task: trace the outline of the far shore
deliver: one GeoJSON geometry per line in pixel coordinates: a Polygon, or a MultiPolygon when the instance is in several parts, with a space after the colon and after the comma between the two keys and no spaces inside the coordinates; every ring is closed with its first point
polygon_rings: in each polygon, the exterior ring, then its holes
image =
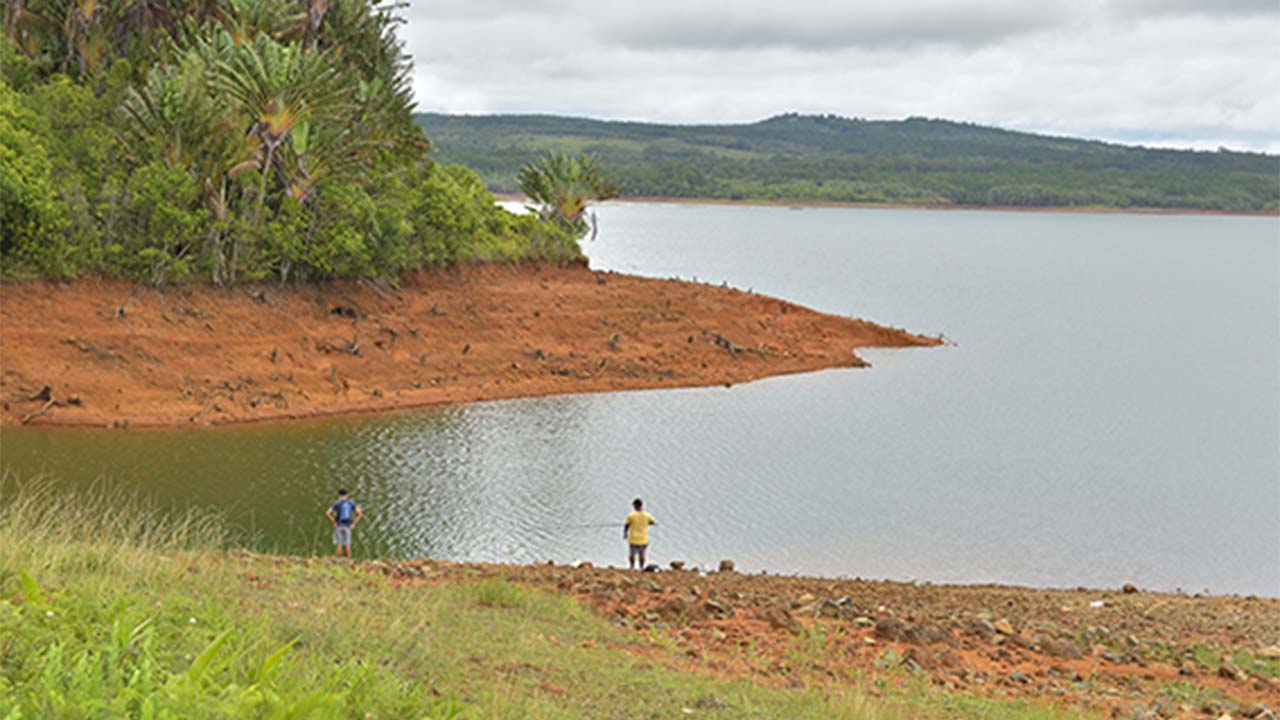
{"type": "Polygon", "coordinates": [[[220,288],[201,285],[156,289],[119,281],[87,278],[71,283],[32,282],[0,285],[1,424],[70,427],[197,427],[393,411],[476,401],[574,393],[737,384],[769,376],[866,365],[854,352],[859,347],[939,346],[940,340],[860,320],[821,313],[785,301],[729,287],[594,271],[582,265],[469,266],[404,275],[398,288],[346,281],[281,289],[277,284],[220,288]]]}
{"type": "MultiPolygon", "coordinates": [[[[737,200],[713,198],[694,198],[659,196],[626,196],[612,199],[608,202],[780,207],[811,208],[901,209],[922,210],[1016,212],[1033,213],[1106,214],[1174,215],[1235,216],[1250,217],[1280,217],[1280,209],[1267,211],[1237,211],[1190,208],[1149,208],[1145,207],[1123,208],[1096,206],[1023,206],[891,203],[868,203],[836,201],[790,200],[737,200]]],[[[493,193],[499,201],[531,203],[527,197],[514,193],[493,193]]]]}

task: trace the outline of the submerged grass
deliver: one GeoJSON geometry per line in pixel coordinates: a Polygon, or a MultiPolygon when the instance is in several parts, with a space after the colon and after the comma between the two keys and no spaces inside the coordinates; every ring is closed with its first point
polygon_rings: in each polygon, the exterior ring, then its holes
{"type": "Polygon", "coordinates": [[[197,510],[170,516],[136,498],[106,489],[72,495],[43,480],[23,480],[6,472],[0,480],[0,714],[0,718],[587,718],[699,717],[716,718],[844,718],[861,720],[920,716],[1038,718],[1041,712],[993,703],[941,703],[925,689],[887,705],[851,688],[780,688],[689,672],[662,638],[647,638],[607,625],[571,599],[494,580],[399,586],[361,566],[330,559],[264,556],[230,548],[218,517],[197,510]]]}

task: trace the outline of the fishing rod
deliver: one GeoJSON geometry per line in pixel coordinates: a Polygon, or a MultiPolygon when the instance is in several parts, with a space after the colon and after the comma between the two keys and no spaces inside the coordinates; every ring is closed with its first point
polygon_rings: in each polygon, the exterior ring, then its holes
{"type": "Polygon", "coordinates": [[[610,522],[606,523],[592,523],[570,524],[563,524],[559,527],[566,528],[593,528],[618,527],[624,523],[617,522],[610,522]]]}

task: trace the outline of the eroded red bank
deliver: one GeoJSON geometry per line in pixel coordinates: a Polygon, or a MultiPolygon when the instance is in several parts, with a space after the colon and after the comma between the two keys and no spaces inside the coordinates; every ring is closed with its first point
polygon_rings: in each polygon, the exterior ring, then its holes
{"type": "Polygon", "coordinates": [[[739,383],[767,376],[863,365],[854,349],[872,346],[929,346],[940,341],[859,320],[820,313],[782,300],[730,288],[593,271],[583,266],[482,266],[407,275],[398,288],[349,281],[284,289],[271,285],[225,289],[204,286],[158,289],[93,278],[66,284],[39,282],[4,285],[0,316],[0,416],[4,424],[137,427],[209,425],[375,412],[481,400],[583,392],[739,383]]]}

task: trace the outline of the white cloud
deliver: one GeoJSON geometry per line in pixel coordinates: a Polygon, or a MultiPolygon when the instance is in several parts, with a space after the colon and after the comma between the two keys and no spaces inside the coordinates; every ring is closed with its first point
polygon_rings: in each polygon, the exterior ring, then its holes
{"type": "Polygon", "coordinates": [[[453,112],[528,112],[687,123],[754,121],[786,110],[878,118],[926,115],[1029,130],[1139,142],[1274,150],[1280,142],[1280,64],[1280,3],[1251,0],[1086,0],[1038,4],[1008,0],[914,0],[892,4],[852,0],[795,0],[787,5],[757,1],[656,0],[646,3],[534,0],[518,3],[483,0],[412,6],[402,32],[415,58],[415,90],[420,108],[453,112]]]}

